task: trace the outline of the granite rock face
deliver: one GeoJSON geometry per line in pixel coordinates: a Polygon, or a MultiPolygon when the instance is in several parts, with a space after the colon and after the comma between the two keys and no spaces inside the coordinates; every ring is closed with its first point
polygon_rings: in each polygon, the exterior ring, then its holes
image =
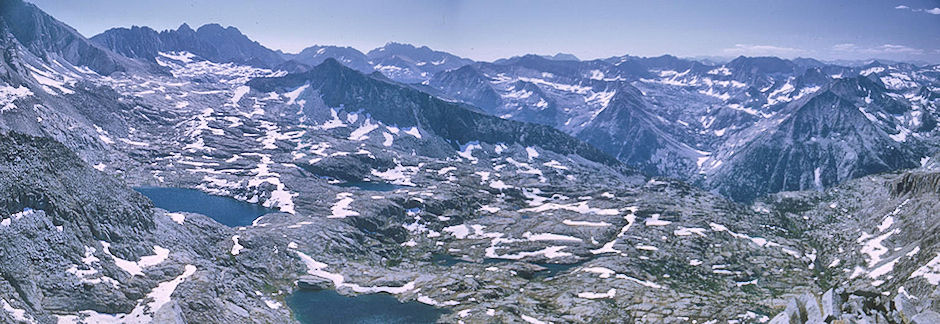
{"type": "Polygon", "coordinates": [[[159,64],[159,58],[167,59],[159,53],[186,52],[191,53],[210,61],[220,63],[233,63],[264,68],[272,68],[286,61],[280,54],[263,46],[257,42],[251,40],[234,27],[223,27],[218,24],[206,24],[194,30],[185,23],[175,30],[167,30],[159,32],[147,27],[113,28],[91,38],[90,41],[99,46],[109,49],[114,52],[132,58],[143,59],[149,62],[159,64]]]}
{"type": "MultiPolygon", "coordinates": [[[[94,45],[72,28],[50,16],[32,4],[17,0],[0,2],[0,20],[4,21],[0,29],[4,51],[13,51],[11,37],[25,49],[33,55],[45,58],[52,54],[75,66],[84,66],[100,74],[108,74],[127,70],[127,64],[132,64],[132,61],[94,45]]],[[[8,52],[3,59],[9,60],[10,56],[15,54],[8,52]]]]}

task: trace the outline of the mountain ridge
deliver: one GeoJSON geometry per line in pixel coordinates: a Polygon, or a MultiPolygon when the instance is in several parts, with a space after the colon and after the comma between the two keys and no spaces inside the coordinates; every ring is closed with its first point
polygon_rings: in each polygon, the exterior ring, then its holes
{"type": "Polygon", "coordinates": [[[303,73],[271,78],[256,78],[247,84],[263,92],[269,92],[278,89],[284,90],[308,84],[314,89],[318,89],[326,105],[330,107],[338,107],[341,103],[354,111],[363,111],[380,121],[401,127],[415,126],[431,131],[454,143],[463,144],[477,140],[496,145],[502,141],[519,141],[524,145],[537,145],[540,141],[557,139],[560,143],[543,142],[541,146],[563,154],[568,153],[577,154],[603,164],[614,165],[620,164],[594,148],[572,139],[560,132],[544,126],[531,124],[519,124],[480,113],[457,104],[444,101],[414,89],[398,85],[392,82],[371,78],[343,65],[331,57],[322,63],[303,73]],[[401,103],[414,101],[415,110],[397,114],[391,113],[413,105],[401,103]],[[401,97],[387,97],[380,94],[376,100],[369,97],[375,93],[400,93],[401,97]],[[395,109],[383,109],[380,103],[385,100],[397,103],[395,109]],[[350,84],[363,84],[361,89],[350,84]],[[420,107],[434,107],[428,111],[420,107]],[[373,79],[379,82],[368,82],[373,79]],[[362,101],[356,105],[350,104],[362,101]]]}
{"type": "Polygon", "coordinates": [[[180,27],[175,30],[170,29],[158,32],[148,27],[112,28],[90,38],[91,41],[129,57],[146,59],[155,63],[161,52],[175,52],[186,51],[206,58],[215,62],[226,63],[230,62],[266,68],[271,68],[281,63],[285,60],[277,53],[250,39],[234,27],[224,27],[215,23],[204,24],[194,31],[188,24],[183,23],[180,27]]]}

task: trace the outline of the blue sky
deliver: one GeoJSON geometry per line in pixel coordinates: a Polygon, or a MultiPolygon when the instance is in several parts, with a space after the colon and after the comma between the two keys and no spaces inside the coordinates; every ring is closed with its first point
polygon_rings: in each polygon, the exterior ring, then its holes
{"type": "Polygon", "coordinates": [[[233,26],[268,47],[294,53],[313,44],[352,46],[365,52],[390,41],[423,45],[478,60],[489,60],[528,53],[542,54],[571,53],[585,59],[624,55],[654,56],[668,53],[679,56],[750,56],[813,57],[827,60],[880,58],[940,63],[940,1],[912,0],[809,1],[805,0],[770,1],[756,0],[726,1],[570,1],[424,0],[398,1],[364,0],[318,1],[284,0],[251,1],[233,0],[170,0],[148,1],[104,0],[63,1],[59,0],[30,0],[44,10],[90,37],[111,27],[141,25],[159,30],[175,28],[185,21],[194,27],[212,22],[233,26]]]}

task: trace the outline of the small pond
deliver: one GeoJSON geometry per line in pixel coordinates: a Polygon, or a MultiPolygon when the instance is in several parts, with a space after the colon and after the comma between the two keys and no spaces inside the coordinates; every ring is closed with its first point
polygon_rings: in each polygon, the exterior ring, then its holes
{"type": "Polygon", "coordinates": [[[259,216],[277,211],[258,204],[247,203],[233,198],[213,195],[194,189],[159,187],[139,187],[134,189],[149,198],[155,206],[173,212],[189,212],[203,214],[225,225],[232,227],[249,225],[259,216]]]}

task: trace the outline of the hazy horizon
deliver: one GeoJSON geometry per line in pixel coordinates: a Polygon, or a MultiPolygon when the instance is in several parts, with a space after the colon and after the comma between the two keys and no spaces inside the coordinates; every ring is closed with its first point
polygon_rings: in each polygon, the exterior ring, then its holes
{"type": "Polygon", "coordinates": [[[570,53],[583,60],[629,55],[651,57],[667,54],[679,57],[729,59],[739,56],[776,56],[784,58],[808,57],[826,61],[855,61],[884,60],[940,64],[940,4],[929,1],[879,1],[814,3],[809,1],[778,3],[720,1],[706,4],[691,2],[645,3],[594,1],[579,3],[517,1],[512,2],[414,1],[387,3],[379,1],[357,0],[339,4],[290,0],[264,4],[237,1],[233,3],[216,0],[174,0],[158,3],[145,3],[105,0],[82,2],[64,2],[49,0],[32,0],[37,6],[89,37],[115,27],[145,26],[158,30],[175,29],[184,22],[195,28],[210,23],[236,27],[250,38],[271,49],[294,53],[313,45],[349,46],[363,52],[394,42],[423,46],[480,61],[488,61],[528,54],[548,55],[570,53]]]}

